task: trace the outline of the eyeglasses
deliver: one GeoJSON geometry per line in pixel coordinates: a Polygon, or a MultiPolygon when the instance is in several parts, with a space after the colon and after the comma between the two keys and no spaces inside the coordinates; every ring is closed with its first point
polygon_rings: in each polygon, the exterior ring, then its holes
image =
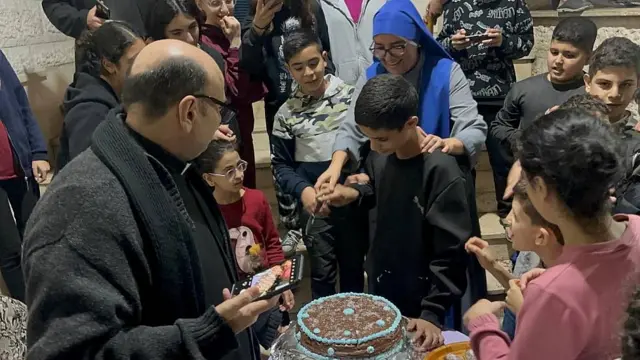
{"type": "Polygon", "coordinates": [[[371,45],[370,49],[375,57],[378,59],[384,59],[387,53],[392,57],[397,59],[402,57],[405,53],[408,45],[412,45],[418,47],[417,43],[410,41],[405,41],[407,42],[393,44],[388,48],[380,47],[374,43],[371,45]]]}
{"type": "Polygon", "coordinates": [[[223,174],[211,173],[212,176],[223,177],[224,177],[228,180],[231,181],[235,178],[237,173],[240,172],[245,172],[247,168],[248,163],[244,160],[240,160],[235,167],[228,170],[223,174]]]}
{"type": "Polygon", "coordinates": [[[208,3],[209,6],[214,7],[218,7],[222,5],[222,3],[224,3],[228,6],[230,6],[234,5],[235,0],[222,0],[224,1],[218,0],[209,0],[208,3]]]}
{"type": "MultiPolygon", "coordinates": [[[[200,99],[207,99],[213,103],[221,107],[221,109],[234,115],[237,113],[235,109],[228,104],[222,101],[210,96],[203,94],[194,94],[193,96],[200,99]]],[[[224,115],[222,111],[221,111],[221,115],[224,115]]],[[[225,115],[221,117],[225,118],[225,115]]]]}

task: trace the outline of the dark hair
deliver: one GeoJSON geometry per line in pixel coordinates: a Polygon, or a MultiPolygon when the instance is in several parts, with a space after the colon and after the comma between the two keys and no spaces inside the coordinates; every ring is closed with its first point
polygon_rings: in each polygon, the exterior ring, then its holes
{"type": "Polygon", "coordinates": [[[583,17],[568,17],[562,19],[555,27],[552,34],[552,40],[568,43],[588,53],[592,53],[597,34],[597,27],[594,22],[587,18],[583,17]]]}
{"type": "Polygon", "coordinates": [[[623,37],[612,37],[603,41],[594,52],[590,59],[588,73],[591,78],[600,70],[612,67],[621,67],[633,69],[636,73],[636,75],[640,75],[640,46],[628,39],[623,37]]]}
{"type": "Polygon", "coordinates": [[[623,333],[621,341],[622,343],[622,360],[635,360],[640,358],[640,286],[637,286],[633,292],[628,305],[626,313],[627,316],[623,326],[623,333]]]}
{"type": "Polygon", "coordinates": [[[106,60],[112,63],[117,64],[124,54],[135,41],[141,40],[141,36],[126,22],[109,20],[105,22],[102,26],[95,30],[87,30],[83,32],[77,42],[77,47],[76,54],[80,57],[78,63],[82,65],[82,70],[96,76],[104,75],[105,70],[101,61],[106,60]]]}
{"type": "Polygon", "coordinates": [[[592,222],[610,211],[609,191],[617,182],[622,174],[622,162],[619,156],[618,141],[611,130],[609,125],[586,111],[575,109],[568,110],[556,110],[535,120],[532,124],[521,131],[516,146],[516,153],[527,180],[533,181],[536,176],[542,178],[548,186],[554,190],[576,220],[584,222],[584,226],[596,225],[592,222]]]}
{"type": "MultiPolygon", "coordinates": [[[[316,26],[315,9],[319,5],[316,0],[284,0],[284,4],[290,11],[290,16],[299,19],[301,24],[301,28],[306,30],[315,31],[316,26]]],[[[252,0],[250,14],[255,16],[257,5],[257,1],[265,1],[263,0],[252,0]]]]}
{"type": "Polygon", "coordinates": [[[284,59],[287,63],[296,55],[300,53],[303,50],[310,46],[316,46],[321,53],[322,51],[322,47],[321,43],[315,33],[308,31],[295,31],[285,37],[285,40],[282,47],[284,59]]]}
{"type": "Polygon", "coordinates": [[[165,33],[165,29],[169,24],[177,15],[182,14],[193,18],[197,21],[199,26],[203,23],[202,14],[194,0],[157,0],[151,11],[148,12],[149,16],[146,18],[145,25],[147,35],[155,40],[161,40],[166,38],[165,33]]]}
{"type": "Polygon", "coordinates": [[[578,94],[572,96],[566,101],[557,108],[561,110],[576,109],[581,109],[586,111],[592,114],[597,114],[608,115],[610,111],[609,107],[600,99],[589,94],[578,94]]]}
{"type": "Polygon", "coordinates": [[[213,173],[218,163],[225,154],[237,150],[235,144],[232,142],[224,140],[213,140],[208,146],[206,150],[197,158],[196,163],[199,169],[203,173],[213,173]]]}
{"type": "Polygon", "coordinates": [[[402,76],[389,74],[382,74],[369,79],[363,87],[356,101],[355,110],[355,119],[357,124],[374,129],[400,130],[411,116],[417,116],[418,110],[418,95],[414,87],[406,80],[402,76]]]}
{"type": "Polygon", "coordinates": [[[207,74],[203,67],[192,60],[181,56],[175,56],[162,62],[153,68],[137,74],[128,76],[125,80],[122,92],[122,102],[125,109],[134,104],[142,104],[146,117],[157,118],[165,115],[169,108],[186,96],[202,93],[206,84],[207,74]],[[159,91],[149,91],[155,88],[159,91]]]}
{"type": "Polygon", "coordinates": [[[535,209],[526,192],[526,180],[520,180],[514,188],[514,198],[522,202],[522,207],[523,211],[531,220],[532,224],[538,226],[546,228],[552,231],[556,237],[559,244],[564,245],[564,239],[562,234],[559,228],[556,224],[551,223],[542,217],[539,212],[535,209]]]}

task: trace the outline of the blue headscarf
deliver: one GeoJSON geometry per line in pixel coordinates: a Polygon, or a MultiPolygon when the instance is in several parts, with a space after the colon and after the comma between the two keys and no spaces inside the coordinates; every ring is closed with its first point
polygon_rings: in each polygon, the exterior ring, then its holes
{"type": "MultiPolygon", "coordinates": [[[[420,100],[419,113],[419,126],[428,134],[433,134],[443,138],[450,137],[449,92],[450,74],[453,61],[447,52],[437,43],[428,30],[416,8],[410,0],[388,0],[375,15],[373,22],[373,35],[388,34],[398,36],[414,42],[418,44],[424,58],[418,91],[420,100]]],[[[373,63],[367,70],[367,79],[387,72],[379,60],[375,59],[373,63]]]]}

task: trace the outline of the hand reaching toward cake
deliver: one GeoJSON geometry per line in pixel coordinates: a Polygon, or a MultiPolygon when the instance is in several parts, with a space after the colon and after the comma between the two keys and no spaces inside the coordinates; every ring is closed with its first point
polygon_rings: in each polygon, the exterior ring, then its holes
{"type": "Polygon", "coordinates": [[[407,331],[415,332],[415,336],[413,342],[417,349],[422,352],[430,350],[443,345],[444,343],[444,338],[441,329],[426,320],[418,319],[411,319],[407,326],[407,331]]]}
{"type": "Polygon", "coordinates": [[[327,184],[323,184],[317,198],[318,201],[325,202],[333,206],[340,207],[345,206],[354,201],[358,199],[359,194],[358,190],[351,187],[338,184],[335,187],[332,192],[327,184]]]}

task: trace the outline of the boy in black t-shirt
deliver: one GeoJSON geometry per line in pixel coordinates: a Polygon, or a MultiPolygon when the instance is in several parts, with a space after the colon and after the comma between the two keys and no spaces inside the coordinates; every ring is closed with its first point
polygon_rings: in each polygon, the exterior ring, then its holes
{"type": "Polygon", "coordinates": [[[418,96],[414,87],[400,76],[385,74],[370,79],[362,89],[355,106],[355,119],[362,132],[369,137],[372,151],[366,161],[365,170],[370,179],[369,184],[337,185],[332,193],[326,186],[321,189],[318,201],[325,201],[332,206],[343,206],[355,202],[359,205],[374,209],[370,217],[370,243],[366,266],[370,292],[390,300],[410,319],[409,330],[416,330],[418,346],[425,350],[441,345],[443,341],[441,330],[446,311],[459,300],[466,286],[466,257],[463,246],[472,233],[471,216],[466,194],[464,178],[455,158],[438,150],[432,153],[422,154],[420,148],[421,136],[416,130],[418,122],[418,96]]]}

